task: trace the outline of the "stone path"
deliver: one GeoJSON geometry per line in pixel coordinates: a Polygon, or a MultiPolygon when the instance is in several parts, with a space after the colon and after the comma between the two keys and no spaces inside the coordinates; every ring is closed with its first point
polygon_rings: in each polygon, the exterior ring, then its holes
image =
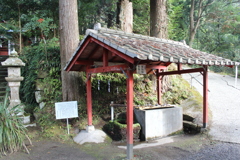
{"type": "MultiPolygon", "coordinates": [[[[218,74],[211,72],[209,72],[209,108],[212,113],[212,123],[210,127],[210,134],[214,140],[224,141],[225,142],[240,143],[240,80],[239,78],[235,89],[235,77],[226,76],[218,74]]],[[[192,85],[202,94],[202,89],[203,90],[202,86],[199,82],[203,82],[201,73],[194,73],[192,74],[185,74],[181,76],[188,81],[191,82],[191,76],[195,77],[199,81],[198,83],[194,78],[192,81],[192,85]]]]}

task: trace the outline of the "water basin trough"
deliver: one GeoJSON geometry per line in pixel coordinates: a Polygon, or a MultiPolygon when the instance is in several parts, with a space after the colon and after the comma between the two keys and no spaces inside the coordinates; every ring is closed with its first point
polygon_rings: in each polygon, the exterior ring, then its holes
{"type": "Polygon", "coordinates": [[[135,108],[134,110],[137,121],[140,123],[142,129],[141,133],[142,131],[141,139],[148,140],[149,140],[166,136],[171,134],[180,130],[182,130],[183,126],[183,122],[182,109],[181,107],[174,106],[172,107],[163,107],[151,109],[143,109],[135,108]]]}

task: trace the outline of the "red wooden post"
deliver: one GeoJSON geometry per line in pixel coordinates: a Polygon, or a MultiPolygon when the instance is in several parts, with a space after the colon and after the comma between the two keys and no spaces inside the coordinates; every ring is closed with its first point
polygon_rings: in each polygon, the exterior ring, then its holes
{"type": "Polygon", "coordinates": [[[108,65],[108,50],[104,48],[103,49],[103,67],[109,66],[108,65]]]}
{"type": "Polygon", "coordinates": [[[182,70],[182,64],[180,63],[178,63],[177,66],[178,67],[178,71],[182,70]]]}
{"type": "Polygon", "coordinates": [[[88,126],[92,126],[92,97],[91,82],[91,74],[87,72],[86,71],[87,83],[86,87],[87,95],[87,106],[88,122],[88,126]]]}
{"type": "Polygon", "coordinates": [[[133,159],[133,72],[128,70],[127,73],[128,76],[127,81],[127,159],[133,159]]]}
{"type": "Polygon", "coordinates": [[[203,74],[203,128],[206,128],[207,127],[208,119],[208,66],[203,66],[204,69],[203,74]]]}
{"type": "Polygon", "coordinates": [[[158,104],[161,105],[161,90],[162,80],[162,76],[159,76],[158,73],[160,72],[158,68],[157,73],[157,92],[158,104]]]}

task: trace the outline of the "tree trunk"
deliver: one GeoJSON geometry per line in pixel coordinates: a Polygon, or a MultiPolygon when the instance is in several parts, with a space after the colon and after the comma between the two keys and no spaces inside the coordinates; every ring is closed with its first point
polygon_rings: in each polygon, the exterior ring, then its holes
{"type": "MultiPolygon", "coordinates": [[[[197,17],[197,23],[195,24],[194,12],[195,10],[195,0],[191,0],[191,1],[190,18],[189,16],[190,20],[190,25],[189,40],[189,46],[191,47],[193,43],[195,37],[196,31],[198,27],[200,21],[200,17],[197,17]]],[[[200,0],[201,5],[202,4],[202,0],[200,0]]],[[[199,7],[201,7],[200,5],[199,7]]]]}
{"type": "Polygon", "coordinates": [[[201,18],[202,20],[203,13],[209,5],[211,5],[214,1],[215,0],[210,0],[206,1],[202,0],[194,1],[196,0],[191,0],[191,7],[189,17],[190,21],[189,36],[189,45],[191,48],[196,34],[197,32],[198,27],[199,29],[201,18]]]}
{"type": "Polygon", "coordinates": [[[120,0],[118,4],[120,5],[120,9],[119,18],[120,28],[125,32],[132,33],[133,27],[133,13],[132,2],[129,2],[129,0],[120,0]]]}
{"type": "MultiPolygon", "coordinates": [[[[166,39],[168,38],[168,34],[167,25],[168,25],[167,20],[167,13],[166,0],[150,0],[150,36],[160,38],[166,39]]],[[[161,83],[161,89],[159,90],[160,94],[158,98],[159,98],[159,103],[161,98],[160,98],[162,93],[166,92],[170,86],[169,84],[170,82],[169,76],[164,76],[159,83],[161,83]]],[[[156,79],[155,75],[152,75],[152,81],[155,82],[156,80],[156,79]]],[[[155,84],[154,86],[152,87],[156,88],[155,84]]],[[[162,101],[161,104],[163,104],[162,101]]],[[[154,84],[156,83],[152,83],[154,84]]]]}
{"type": "Polygon", "coordinates": [[[168,38],[167,24],[167,15],[166,4],[166,0],[150,0],[150,36],[151,36],[159,38],[164,38],[164,39],[168,38]]]}
{"type": "Polygon", "coordinates": [[[77,47],[79,42],[79,38],[78,19],[78,15],[77,0],[65,1],[67,0],[59,0],[59,19],[60,37],[60,41],[61,63],[61,69],[62,83],[62,87],[63,101],[67,101],[78,100],[79,98],[79,86],[77,78],[79,73],[75,72],[71,72],[67,73],[64,69],[65,66],[72,56],[73,53],[77,47]]]}

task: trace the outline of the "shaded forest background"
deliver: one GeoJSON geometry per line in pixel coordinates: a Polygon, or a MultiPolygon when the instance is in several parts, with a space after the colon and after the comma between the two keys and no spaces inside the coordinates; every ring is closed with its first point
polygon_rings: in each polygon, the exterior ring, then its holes
{"type": "MultiPolygon", "coordinates": [[[[173,40],[180,41],[185,40],[188,45],[190,42],[191,23],[195,26],[199,20],[199,25],[196,29],[196,34],[191,46],[194,48],[224,57],[238,62],[240,58],[239,43],[240,25],[239,0],[202,0],[198,1],[194,0],[167,0],[168,26],[168,37],[173,40]],[[191,8],[193,11],[193,23],[191,20],[191,8]]],[[[48,40],[55,38],[59,38],[59,4],[58,0],[0,0],[0,18],[2,23],[0,23],[0,33],[4,35],[15,43],[15,47],[18,48],[18,52],[23,53],[21,48],[37,43],[47,43],[48,40]],[[7,32],[11,30],[14,32],[7,32]]],[[[102,26],[109,28],[119,28],[119,21],[118,17],[119,11],[118,0],[78,0],[78,9],[79,29],[80,35],[84,35],[86,29],[93,28],[93,25],[98,22],[102,24],[102,26]]],[[[150,0],[132,0],[133,6],[133,33],[146,35],[150,35],[150,0]]],[[[223,69],[217,69],[220,71],[223,69]]]]}

